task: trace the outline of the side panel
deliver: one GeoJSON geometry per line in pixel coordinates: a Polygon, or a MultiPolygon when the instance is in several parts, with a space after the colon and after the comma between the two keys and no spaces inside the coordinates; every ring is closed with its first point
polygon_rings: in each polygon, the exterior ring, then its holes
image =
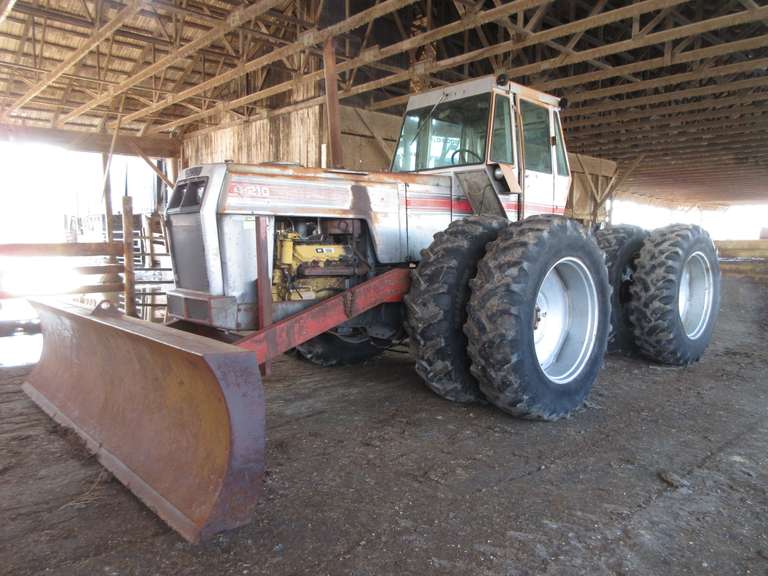
{"type": "Polygon", "coordinates": [[[553,175],[530,170],[526,170],[525,174],[524,213],[524,217],[528,217],[532,215],[539,214],[558,213],[555,208],[553,201],[554,188],[553,175]]]}
{"type": "MultiPolygon", "coordinates": [[[[255,225],[255,217],[243,214],[220,214],[218,218],[219,226],[219,237],[223,277],[224,294],[235,298],[237,305],[237,329],[254,325],[256,317],[256,285],[257,271],[255,225]]],[[[271,276],[274,259],[274,217],[269,217],[267,225],[269,261],[268,266],[271,276]]]]}
{"type": "Polygon", "coordinates": [[[327,178],[322,175],[286,174],[247,174],[232,172],[222,196],[220,214],[266,214],[270,215],[347,218],[363,219],[368,223],[378,259],[383,263],[396,263],[405,261],[407,256],[406,246],[401,242],[400,201],[399,183],[395,181],[379,181],[369,178],[363,181],[356,181],[352,178],[327,178]]]}
{"type": "Polygon", "coordinates": [[[177,287],[185,289],[204,291],[209,289],[207,269],[204,260],[205,249],[203,239],[200,213],[196,212],[176,214],[169,218],[167,224],[169,237],[173,238],[172,253],[175,266],[175,283],[177,287]]]}
{"type": "MultiPolygon", "coordinates": [[[[451,188],[439,188],[415,184],[406,184],[406,193],[405,212],[407,216],[408,260],[413,261],[420,261],[420,251],[430,244],[435,233],[446,228],[454,218],[454,200],[451,196],[451,188]]],[[[472,212],[466,199],[457,199],[455,203],[457,218],[472,212]]]]}
{"type": "MultiPolygon", "coordinates": [[[[506,217],[507,213],[503,203],[502,195],[498,193],[497,186],[498,182],[494,182],[487,165],[478,170],[455,172],[454,199],[461,198],[466,204],[470,214],[480,214],[492,216],[506,217]]],[[[454,215],[454,219],[463,216],[467,214],[454,215]]],[[[511,196],[505,194],[504,198],[511,196]]]]}

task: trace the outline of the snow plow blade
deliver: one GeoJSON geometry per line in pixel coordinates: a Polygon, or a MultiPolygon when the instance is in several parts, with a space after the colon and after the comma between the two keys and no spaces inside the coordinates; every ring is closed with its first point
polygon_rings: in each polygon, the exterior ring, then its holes
{"type": "Polygon", "coordinates": [[[264,475],[265,413],[263,390],[255,354],[217,341],[121,315],[105,303],[92,312],[74,304],[33,301],[40,316],[44,340],[42,358],[22,388],[46,412],[63,426],[74,429],[105,467],[169,525],[189,541],[198,542],[218,532],[248,523],[253,518],[264,475]]]}

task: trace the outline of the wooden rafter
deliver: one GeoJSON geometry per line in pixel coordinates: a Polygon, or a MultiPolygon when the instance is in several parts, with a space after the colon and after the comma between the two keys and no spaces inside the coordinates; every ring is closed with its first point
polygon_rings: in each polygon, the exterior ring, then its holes
{"type": "MultiPolygon", "coordinates": [[[[154,145],[169,134],[209,131],[222,126],[275,117],[322,105],[322,46],[329,37],[337,37],[338,98],[360,108],[393,109],[406,103],[411,91],[503,71],[518,81],[569,100],[562,119],[570,149],[618,160],[625,170],[641,152],[647,156],[620,188],[637,191],[647,182],[669,187],[675,170],[697,184],[717,163],[726,175],[768,179],[768,153],[762,152],[768,120],[768,6],[762,1],[642,0],[631,2],[574,0],[566,3],[549,0],[374,0],[369,8],[354,14],[351,0],[344,0],[346,18],[328,29],[318,28],[315,19],[322,2],[258,1],[158,0],[139,6],[134,18],[119,17],[138,0],[79,0],[65,6],[62,0],[0,0],[0,120],[19,125],[114,131],[117,116],[110,104],[125,95],[120,138],[135,134],[142,150],[146,141],[154,145]]],[[[379,135],[370,131],[383,158],[389,150],[379,135]]]]}
{"type": "MultiPolygon", "coordinates": [[[[306,32],[295,42],[271,52],[199,84],[176,95],[170,96],[152,107],[134,112],[126,117],[127,122],[131,122],[214,87],[236,79],[247,73],[260,69],[270,63],[297,53],[309,46],[324,42],[329,38],[334,37],[365,24],[382,15],[412,3],[417,0],[387,0],[338,23],[321,30],[315,29],[306,32]]],[[[241,102],[227,109],[244,105],[248,102],[241,102]]],[[[339,73],[343,69],[338,67],[339,73]]]]}
{"type": "Polygon", "coordinates": [[[65,124],[97,106],[105,103],[142,81],[165,69],[172,64],[193,54],[198,50],[207,46],[217,39],[238,26],[240,22],[251,20],[277,5],[280,0],[258,0],[257,2],[235,11],[227,20],[219,24],[190,42],[166,55],[166,56],[123,81],[119,85],[111,87],[103,94],[79,107],[61,118],[60,123],[65,124]]]}
{"type": "Polygon", "coordinates": [[[0,25],[4,21],[13,8],[15,4],[16,0],[0,0],[0,25]]]}
{"type": "MultiPolygon", "coordinates": [[[[590,17],[582,20],[539,32],[519,41],[515,40],[432,63],[419,69],[420,74],[453,68],[465,63],[485,59],[488,51],[498,55],[515,47],[532,46],[541,41],[567,36],[587,28],[621,20],[636,13],[642,13],[653,10],[660,5],[675,3],[681,3],[687,0],[645,0],[634,5],[590,17]]],[[[349,68],[385,58],[463,31],[486,22],[496,21],[518,10],[548,4],[550,0],[516,0],[518,1],[480,12],[463,19],[386,47],[368,50],[357,58],[343,63],[338,67],[338,71],[342,72],[349,68]]],[[[415,73],[413,70],[407,70],[342,91],[339,96],[343,98],[361,94],[400,82],[411,80],[415,73]]],[[[291,81],[259,93],[250,95],[224,106],[224,110],[256,101],[294,88],[297,82],[291,81]]],[[[161,126],[158,130],[169,130],[191,122],[198,121],[212,114],[198,114],[185,119],[161,126]]],[[[300,82],[322,79],[322,71],[314,75],[306,75],[300,82]]],[[[317,105],[320,100],[313,100],[305,103],[304,107],[317,105]]],[[[125,117],[128,122],[140,117],[139,113],[125,117]]],[[[283,113],[297,108],[291,107],[283,109],[283,113]]]]}
{"type": "Polygon", "coordinates": [[[137,15],[142,4],[142,0],[130,0],[126,6],[106,24],[95,31],[91,37],[54,69],[23,95],[14,101],[0,116],[0,121],[6,120],[10,115],[43,91],[90,52],[96,46],[111,35],[118,28],[125,22],[137,15]]]}

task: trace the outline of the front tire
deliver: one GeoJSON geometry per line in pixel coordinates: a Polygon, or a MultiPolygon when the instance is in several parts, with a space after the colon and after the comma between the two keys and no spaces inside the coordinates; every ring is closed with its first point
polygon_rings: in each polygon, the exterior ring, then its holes
{"type": "Polygon", "coordinates": [[[480,389],[493,404],[512,415],[548,420],[555,420],[568,415],[583,404],[603,363],[610,325],[610,290],[603,254],[590,234],[577,222],[558,216],[534,216],[503,230],[479,264],[477,276],[470,284],[472,292],[468,309],[468,321],[465,326],[472,372],[479,381],[480,389]]]}
{"type": "Polygon", "coordinates": [[[452,222],[445,231],[438,232],[430,246],[421,253],[422,258],[412,275],[411,289],[405,299],[407,314],[407,326],[412,352],[416,359],[416,371],[431,390],[440,396],[452,401],[465,403],[482,400],[482,395],[475,379],[470,372],[466,350],[467,342],[462,330],[466,319],[466,306],[469,299],[469,280],[475,276],[478,261],[485,253],[486,247],[508,223],[506,219],[483,216],[472,216],[452,222]]]}
{"type": "Polygon", "coordinates": [[[715,247],[707,232],[699,226],[676,224],[653,231],[645,242],[638,258],[629,308],[629,316],[637,346],[645,356],[660,363],[682,366],[692,364],[700,359],[711,339],[720,302],[720,267],[715,247]]]}
{"type": "Polygon", "coordinates": [[[303,359],[319,366],[326,367],[342,366],[362,363],[382,353],[388,347],[384,345],[378,346],[370,338],[355,342],[345,340],[330,332],[325,332],[296,347],[297,354],[303,359]]]}

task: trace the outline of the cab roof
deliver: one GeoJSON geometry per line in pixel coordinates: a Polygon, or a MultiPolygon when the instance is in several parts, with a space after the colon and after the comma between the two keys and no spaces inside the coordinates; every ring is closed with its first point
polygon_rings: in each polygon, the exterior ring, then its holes
{"type": "Polygon", "coordinates": [[[495,76],[489,75],[437,88],[410,96],[406,110],[411,110],[433,105],[440,101],[444,102],[459,99],[484,93],[489,93],[496,89],[509,93],[515,93],[525,98],[548,106],[559,107],[560,99],[546,93],[518,84],[507,79],[505,75],[495,76]]]}

